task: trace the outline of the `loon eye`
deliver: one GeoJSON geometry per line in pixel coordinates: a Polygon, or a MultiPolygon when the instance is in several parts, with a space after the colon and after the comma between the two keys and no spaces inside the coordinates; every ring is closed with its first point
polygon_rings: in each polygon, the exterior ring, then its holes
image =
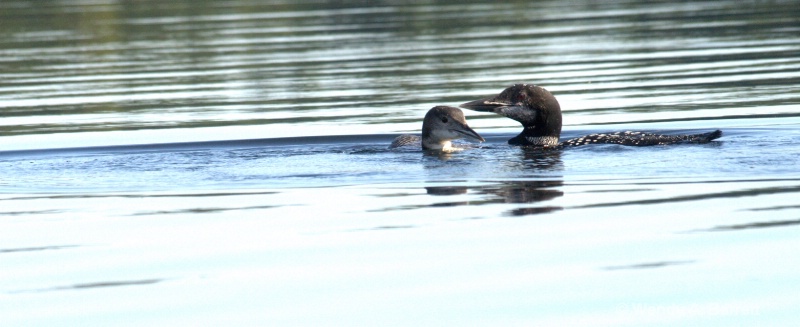
{"type": "Polygon", "coordinates": [[[442,123],[446,123],[448,122],[448,118],[446,117],[442,117],[442,123]]]}

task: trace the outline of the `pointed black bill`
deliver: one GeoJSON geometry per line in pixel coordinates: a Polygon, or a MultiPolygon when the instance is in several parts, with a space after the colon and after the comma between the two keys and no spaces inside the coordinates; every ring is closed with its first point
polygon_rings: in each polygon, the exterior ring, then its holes
{"type": "Polygon", "coordinates": [[[488,98],[486,99],[476,100],[461,104],[460,107],[467,109],[484,112],[498,112],[499,109],[511,105],[508,103],[497,101],[493,98],[488,98]]]}
{"type": "Polygon", "coordinates": [[[464,125],[461,129],[454,129],[450,130],[453,131],[464,136],[464,137],[468,139],[472,139],[481,142],[485,142],[485,139],[482,137],[476,132],[468,126],[464,125]]]}

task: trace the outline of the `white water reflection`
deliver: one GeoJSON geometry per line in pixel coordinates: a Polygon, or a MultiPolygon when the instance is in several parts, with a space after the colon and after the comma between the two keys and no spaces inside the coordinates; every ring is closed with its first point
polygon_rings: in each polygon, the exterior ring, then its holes
{"type": "Polygon", "coordinates": [[[528,3],[345,4],[324,2],[180,1],[102,1],[40,2],[14,0],[0,2],[0,280],[0,300],[15,304],[0,316],[0,325],[593,325],[796,325],[798,296],[787,291],[798,284],[796,255],[800,184],[800,97],[795,89],[800,79],[798,8],[792,1],[659,3],[559,1],[528,3]],[[564,111],[564,139],[594,132],[642,130],[676,133],[723,129],[723,137],[711,144],[638,148],[606,145],[545,152],[508,146],[505,141],[519,132],[519,123],[499,116],[466,111],[468,121],[488,141],[466,151],[442,156],[386,149],[397,132],[419,133],[421,116],[433,105],[454,105],[493,94],[514,82],[538,83],[555,93],[564,111]]]}

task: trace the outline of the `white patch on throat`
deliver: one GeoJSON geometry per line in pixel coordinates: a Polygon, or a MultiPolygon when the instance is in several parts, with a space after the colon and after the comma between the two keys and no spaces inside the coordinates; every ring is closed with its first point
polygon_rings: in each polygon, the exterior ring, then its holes
{"type": "Polygon", "coordinates": [[[448,140],[449,141],[430,142],[430,140],[423,140],[424,148],[427,150],[436,150],[446,152],[454,152],[456,148],[452,147],[452,143],[448,140]]]}

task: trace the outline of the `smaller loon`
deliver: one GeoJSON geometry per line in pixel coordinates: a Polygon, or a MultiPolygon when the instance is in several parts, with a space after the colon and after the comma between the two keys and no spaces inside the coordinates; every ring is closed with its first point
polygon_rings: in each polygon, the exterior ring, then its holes
{"type": "Polygon", "coordinates": [[[706,133],[687,135],[667,135],[625,131],[603,134],[592,134],[559,142],[562,125],[562,116],[559,103],[551,93],[539,86],[527,84],[515,84],[505,89],[497,96],[465,103],[460,105],[460,107],[483,112],[493,112],[520,122],[523,126],[523,131],[518,135],[507,142],[512,145],[554,147],[576,146],[590,144],[617,144],[633,146],[663,145],[685,143],[706,143],[720,137],[722,132],[718,130],[706,133]]]}
{"type": "Polygon", "coordinates": [[[422,128],[422,136],[410,135],[400,135],[393,141],[389,148],[395,148],[408,145],[420,145],[425,150],[435,150],[445,152],[453,152],[460,149],[452,147],[451,141],[456,139],[463,138],[475,140],[481,142],[485,141],[482,137],[468,126],[463,113],[460,109],[454,107],[444,106],[436,106],[429,110],[424,118],[422,128]]]}

